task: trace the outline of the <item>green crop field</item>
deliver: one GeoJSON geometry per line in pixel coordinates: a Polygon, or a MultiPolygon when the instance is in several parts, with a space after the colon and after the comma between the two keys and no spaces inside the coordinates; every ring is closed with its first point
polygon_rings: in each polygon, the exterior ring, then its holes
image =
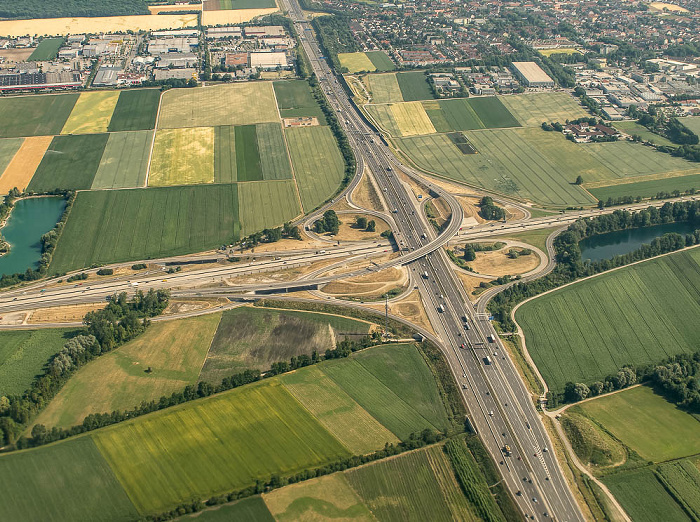
{"type": "Polygon", "coordinates": [[[691,189],[700,190],[700,174],[692,174],[694,175],[668,177],[633,183],[624,183],[599,187],[600,188],[586,187],[589,192],[597,199],[605,201],[609,198],[615,199],[619,197],[632,196],[650,197],[662,192],[672,193],[677,190],[681,192],[691,189]]]}
{"type": "Polygon", "coordinates": [[[694,515],[694,518],[700,520],[700,470],[696,464],[689,460],[683,460],[661,465],[657,469],[657,477],[673,495],[677,499],[685,506],[686,510],[694,515]]]}
{"type": "Polygon", "coordinates": [[[564,124],[566,120],[573,120],[578,118],[592,116],[580,104],[577,99],[567,93],[561,92],[543,92],[541,93],[533,93],[503,96],[499,98],[505,106],[520,124],[524,126],[538,127],[543,122],[559,122],[564,124]]]}
{"type": "Polygon", "coordinates": [[[689,117],[679,118],[679,121],[688,128],[696,134],[700,134],[700,117],[695,116],[693,117],[689,117]]]}
{"type": "Polygon", "coordinates": [[[0,503],[0,519],[10,521],[28,520],[45,521],[126,521],[140,518],[138,513],[90,437],[82,437],[56,445],[18,452],[0,456],[0,488],[3,493],[3,499],[0,503]]]}
{"type": "Polygon", "coordinates": [[[238,501],[233,504],[229,504],[202,511],[191,517],[184,517],[183,520],[190,520],[198,522],[275,522],[275,519],[270,513],[264,502],[260,496],[254,496],[238,501]]]}
{"type": "Polygon", "coordinates": [[[617,371],[626,364],[653,364],[673,354],[697,351],[700,334],[700,325],[695,319],[700,313],[700,248],[669,255],[607,273],[553,292],[529,302],[517,310],[516,317],[525,334],[528,350],[550,388],[560,392],[568,381],[591,383],[617,371]]]}
{"type": "Polygon", "coordinates": [[[71,377],[65,385],[33,422],[50,427],[56,426],[67,428],[81,423],[88,414],[130,410],[145,401],[157,400],[197,382],[201,368],[220,319],[220,314],[215,313],[190,318],[153,323],[143,335],[111,352],[90,362],[71,377]]]}
{"type": "Polygon", "coordinates": [[[433,99],[434,97],[427,80],[425,73],[421,71],[413,71],[409,72],[404,72],[396,73],[397,80],[402,94],[403,101],[416,101],[433,99]]]}
{"type": "Polygon", "coordinates": [[[142,131],[122,132],[110,133],[109,137],[91,187],[92,189],[115,188],[131,188],[144,186],[145,182],[153,135],[152,131],[146,130],[142,131]]]}
{"type": "Polygon", "coordinates": [[[250,82],[197,88],[171,89],[163,94],[158,124],[158,128],[209,127],[224,125],[246,125],[265,122],[277,122],[279,118],[271,82],[250,82]]]}
{"type": "Polygon", "coordinates": [[[700,453],[700,438],[697,434],[700,430],[700,421],[691,415],[679,409],[644,385],[619,393],[600,398],[580,404],[581,412],[602,426],[624,444],[636,452],[645,460],[657,462],[683,457],[700,453]]]}
{"type": "Polygon", "coordinates": [[[384,51],[369,51],[365,53],[375,67],[377,71],[383,72],[386,71],[392,71],[396,69],[396,67],[394,63],[384,51]]]}
{"type": "Polygon", "coordinates": [[[235,134],[235,127],[231,126],[215,126],[214,151],[214,183],[231,183],[237,181],[236,147],[235,134]]]}
{"type": "Polygon", "coordinates": [[[33,177],[27,188],[28,191],[45,192],[57,189],[89,189],[92,185],[108,140],[109,134],[91,134],[89,135],[79,135],[57,136],[53,139],[33,177]]]}
{"type": "Polygon", "coordinates": [[[64,37],[59,37],[57,38],[44,38],[32,53],[27,60],[30,61],[44,61],[53,60],[58,54],[58,52],[64,41],[64,37]]]}
{"type": "Polygon", "coordinates": [[[199,379],[216,384],[228,375],[248,369],[268,370],[274,362],[289,361],[290,357],[304,354],[311,355],[314,350],[321,354],[334,347],[333,336],[343,339],[344,335],[367,334],[369,330],[369,324],[338,316],[292,311],[282,311],[251,307],[243,307],[225,311],[212,342],[207,358],[199,379]]]}
{"type": "Polygon", "coordinates": [[[45,136],[59,134],[79,97],[79,93],[70,94],[14,97],[0,98],[0,137],[45,136]]]}
{"type": "Polygon", "coordinates": [[[83,192],[79,193],[55,252],[50,268],[52,274],[89,266],[95,263],[107,263],[177,255],[207,250],[236,240],[239,236],[238,207],[238,187],[234,185],[207,185],[150,189],[83,192]]]}
{"type": "Polygon", "coordinates": [[[284,385],[296,398],[307,409],[353,454],[367,454],[380,449],[384,447],[386,443],[398,443],[395,435],[381,424],[346,393],[319,368],[314,366],[284,375],[281,379],[284,385]]]}
{"type": "Polygon", "coordinates": [[[29,388],[36,375],[40,374],[48,359],[60,350],[68,339],[78,332],[74,330],[58,329],[44,329],[40,330],[27,330],[5,331],[0,332],[0,396],[11,395],[20,395],[29,388]]]}
{"type": "Polygon", "coordinates": [[[595,200],[573,183],[579,174],[586,179],[607,175],[607,169],[596,167],[596,162],[581,149],[561,136],[536,129],[495,129],[469,132],[467,137],[477,150],[478,154],[463,154],[445,134],[402,138],[398,140],[401,150],[422,169],[479,187],[505,194],[531,200],[542,204],[562,206],[592,204],[595,200]]]}
{"type": "MultiPolygon", "coordinates": [[[[485,127],[483,123],[475,111],[468,99],[453,99],[449,100],[440,100],[437,102],[441,113],[430,115],[431,119],[436,118],[440,122],[440,117],[444,118],[449,126],[446,132],[456,130],[462,131],[467,130],[480,129],[485,127]]],[[[432,102],[423,102],[429,104],[432,102]]]]}
{"type": "Polygon", "coordinates": [[[640,136],[643,140],[650,141],[658,145],[675,146],[671,141],[664,137],[649,130],[635,121],[625,121],[621,122],[614,122],[614,127],[620,131],[627,134],[640,136]]]}
{"type": "Polygon", "coordinates": [[[159,130],[156,134],[148,181],[148,186],[165,186],[208,183],[214,183],[214,153],[215,129],[210,127],[198,127],[194,128],[170,129],[159,130]]]}
{"type": "Polygon", "coordinates": [[[293,180],[281,180],[279,181],[264,181],[248,183],[238,183],[241,235],[247,235],[268,228],[277,227],[299,216],[301,212],[293,180]]]}
{"type": "Polygon", "coordinates": [[[292,174],[289,155],[285,144],[281,126],[277,123],[270,123],[256,125],[257,141],[257,146],[260,156],[260,162],[263,179],[268,180],[292,179],[292,174]]]}
{"type": "Polygon", "coordinates": [[[300,405],[279,382],[269,380],[158,413],[97,432],[92,436],[140,513],[158,512],[193,497],[205,497],[252,485],[260,478],[266,479],[273,473],[292,473],[349,455],[348,451],[300,405]]]}
{"type": "Polygon", "coordinates": [[[338,58],[342,67],[347,68],[349,73],[366,72],[371,72],[376,70],[376,66],[364,52],[353,52],[351,53],[338,53],[338,58]]]}
{"type": "Polygon", "coordinates": [[[293,168],[303,207],[305,212],[309,212],[319,206],[334,194],[341,184],[344,173],[344,163],[332,133],[328,127],[306,127],[300,128],[285,129],[285,133],[289,147],[293,168]]]}
{"type": "Polygon", "coordinates": [[[273,84],[281,117],[285,118],[302,117],[316,117],[321,125],[325,125],[327,123],[324,115],[320,107],[314,98],[307,82],[300,80],[288,80],[286,81],[278,81],[273,84]]]}
{"type": "Polygon", "coordinates": [[[247,125],[243,126],[237,126],[234,128],[236,157],[237,179],[240,181],[258,181],[263,179],[262,172],[260,154],[258,148],[258,143],[256,129],[256,125],[247,125]]]}
{"type": "Polygon", "coordinates": [[[159,89],[138,89],[136,90],[126,90],[121,92],[108,127],[109,132],[144,130],[152,129],[155,127],[156,119],[161,92],[159,89]]]}
{"type": "Polygon", "coordinates": [[[356,360],[375,377],[400,397],[405,403],[409,404],[419,413],[432,424],[439,428],[447,428],[448,422],[445,409],[439,406],[442,402],[431,372],[423,358],[416,348],[410,345],[387,345],[365,352],[357,353],[356,360]]]}
{"type": "MultiPolygon", "coordinates": [[[[354,358],[346,360],[332,361],[323,366],[323,372],[332,379],[349,395],[382,424],[402,440],[407,438],[411,433],[421,431],[425,429],[438,429],[439,427],[432,424],[415,409],[413,404],[405,402],[389,385],[394,383],[384,383],[378,379],[354,358]]],[[[404,382],[404,386],[412,386],[413,379],[404,382]]]]}
{"type": "Polygon", "coordinates": [[[455,520],[479,520],[472,510],[462,492],[449,462],[439,445],[422,450],[408,453],[397,458],[375,463],[346,472],[347,480],[377,519],[388,522],[402,522],[408,520],[450,521],[455,520]]]}
{"type": "MultiPolygon", "coordinates": [[[[446,111],[443,111],[441,102],[449,100],[427,100],[422,102],[422,105],[426,113],[434,126],[436,132],[441,133],[451,132],[453,130],[453,126],[448,119],[446,111]]],[[[458,104],[458,109],[467,109],[471,107],[466,104],[458,104]]]]}
{"type": "Polygon", "coordinates": [[[615,474],[602,479],[634,522],[657,522],[662,520],[666,522],[685,522],[690,520],[680,507],[657,479],[650,467],[640,470],[615,474]]]}
{"type": "Polygon", "coordinates": [[[13,158],[21,146],[24,140],[20,138],[11,138],[9,139],[0,139],[0,176],[4,171],[13,158]]]}
{"type": "Polygon", "coordinates": [[[520,125],[516,118],[511,114],[498,97],[479,97],[467,99],[469,103],[483,124],[485,128],[495,128],[516,127],[520,125]]]}
{"type": "Polygon", "coordinates": [[[365,77],[369,90],[372,95],[372,102],[378,104],[402,102],[403,98],[399,84],[395,73],[388,73],[386,74],[372,74],[365,77]]]}

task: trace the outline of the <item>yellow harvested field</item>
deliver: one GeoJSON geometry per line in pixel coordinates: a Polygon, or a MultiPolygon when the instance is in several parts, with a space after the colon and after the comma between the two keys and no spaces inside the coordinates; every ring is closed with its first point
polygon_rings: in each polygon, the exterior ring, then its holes
{"type": "Polygon", "coordinates": [[[54,323],[65,323],[82,322],[85,315],[89,312],[99,310],[106,306],[102,303],[91,303],[57,307],[44,308],[33,311],[29,317],[27,322],[31,324],[54,323]]]}
{"type": "Polygon", "coordinates": [[[391,110],[395,121],[400,131],[402,136],[409,136],[436,133],[436,131],[421,102],[419,101],[405,102],[391,105],[391,110]]]}
{"type": "Polygon", "coordinates": [[[664,11],[664,9],[673,12],[687,13],[690,12],[686,9],[677,5],[672,4],[663,2],[652,2],[648,4],[648,5],[651,10],[658,11],[664,11]]]}
{"type": "Polygon", "coordinates": [[[278,122],[279,118],[272,82],[249,82],[243,83],[181,89],[172,89],[164,93],[162,97],[158,128],[205,127],[224,125],[244,125],[267,122],[278,122]]]}
{"type": "Polygon", "coordinates": [[[375,240],[379,238],[382,232],[390,229],[389,225],[383,220],[377,217],[367,214],[358,213],[349,214],[343,213],[339,215],[341,222],[338,233],[334,236],[336,240],[350,241],[371,240],[375,240]],[[356,217],[365,217],[368,221],[375,220],[375,231],[371,232],[355,227],[356,217]]]}
{"type": "Polygon", "coordinates": [[[557,48],[553,49],[544,49],[538,50],[538,53],[544,56],[550,56],[554,54],[581,54],[577,49],[573,48],[557,48]]]}
{"type": "Polygon", "coordinates": [[[350,73],[354,73],[362,71],[372,72],[376,70],[375,66],[364,52],[355,52],[351,53],[339,53],[338,58],[342,67],[346,67],[350,73]]]}
{"type": "Polygon", "coordinates": [[[151,164],[148,179],[148,186],[164,186],[209,183],[214,183],[214,144],[215,132],[213,127],[199,127],[197,128],[173,129],[159,130],[156,135],[151,164]]]}
{"type": "Polygon", "coordinates": [[[73,108],[70,115],[63,128],[60,134],[82,134],[107,132],[108,127],[119,97],[120,92],[114,91],[97,91],[95,92],[86,92],[81,94],[73,108]]]}
{"type": "Polygon", "coordinates": [[[4,36],[17,37],[27,35],[50,36],[83,33],[118,32],[149,30],[176,29],[196,26],[198,22],[198,15],[193,14],[185,15],[145,15],[102,17],[86,17],[14,20],[0,21],[0,33],[4,36]]]}
{"type": "Polygon", "coordinates": [[[202,24],[208,26],[232,24],[238,24],[248,22],[258,17],[268,15],[279,11],[279,8],[265,8],[261,9],[247,9],[227,10],[203,11],[202,16],[202,24]]]}
{"type": "Polygon", "coordinates": [[[8,165],[0,178],[0,193],[5,194],[15,187],[23,191],[27,187],[53,138],[52,136],[41,136],[39,137],[30,137],[26,138],[13,158],[8,165]]]}

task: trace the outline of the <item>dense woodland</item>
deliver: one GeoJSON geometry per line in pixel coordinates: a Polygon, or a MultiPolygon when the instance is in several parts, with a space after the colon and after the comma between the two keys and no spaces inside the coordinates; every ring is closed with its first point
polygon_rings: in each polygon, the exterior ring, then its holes
{"type": "Polygon", "coordinates": [[[88,17],[149,14],[146,2],[142,0],[112,0],[100,2],[89,0],[23,0],[19,1],[5,0],[0,0],[0,18],[13,18],[17,19],[34,18],[88,17]]]}

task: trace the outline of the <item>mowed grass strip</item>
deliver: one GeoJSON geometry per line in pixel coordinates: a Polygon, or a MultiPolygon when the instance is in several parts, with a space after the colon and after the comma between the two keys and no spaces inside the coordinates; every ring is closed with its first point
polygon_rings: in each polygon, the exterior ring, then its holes
{"type": "Polygon", "coordinates": [[[301,520],[316,520],[373,521],[377,520],[372,514],[348,482],[344,473],[336,473],[280,488],[263,495],[264,502],[275,519],[280,522],[295,522],[301,520]]]}
{"type": "Polygon", "coordinates": [[[147,130],[155,128],[156,119],[161,93],[160,89],[131,89],[119,92],[119,97],[107,129],[110,132],[147,130]]]}
{"type": "Polygon", "coordinates": [[[114,188],[132,188],[144,186],[145,182],[153,135],[152,131],[144,130],[145,131],[115,132],[110,134],[92,185],[91,189],[114,188]]]}
{"type": "Polygon", "coordinates": [[[67,428],[81,423],[88,414],[129,410],[141,404],[181,390],[186,386],[197,382],[200,371],[221,316],[215,313],[191,318],[153,323],[143,335],[81,368],[67,383],[35,420],[34,424],[67,428]]]}
{"type": "Polygon", "coordinates": [[[101,452],[110,465],[132,501],[141,513],[159,512],[192,498],[203,498],[252,485],[258,480],[276,473],[283,475],[320,465],[349,455],[348,451],[277,381],[268,380],[175,408],[97,432],[93,436],[101,452]]]}
{"type": "Polygon", "coordinates": [[[375,67],[377,71],[392,71],[396,69],[396,66],[386,53],[386,52],[380,50],[378,51],[369,51],[364,54],[368,57],[375,67]]]}
{"type": "Polygon", "coordinates": [[[171,89],[162,95],[158,128],[207,127],[222,125],[245,125],[266,122],[277,122],[279,118],[271,82],[251,82],[216,86],[180,89],[171,89]]]}
{"type": "Polygon", "coordinates": [[[234,139],[235,145],[237,176],[238,181],[258,181],[263,179],[256,127],[255,125],[247,125],[243,126],[236,126],[234,129],[235,137],[234,139]]]}
{"type": "Polygon", "coordinates": [[[348,471],[345,475],[348,481],[375,516],[380,520],[390,522],[402,522],[406,520],[429,520],[433,521],[478,520],[471,512],[466,501],[457,500],[460,496],[464,499],[441,446],[434,446],[429,448],[413,452],[348,471]],[[436,468],[440,476],[435,473],[436,468]]]}
{"type": "Polygon", "coordinates": [[[196,128],[168,129],[157,130],[156,134],[148,181],[148,186],[165,186],[210,183],[214,183],[214,147],[215,129],[210,127],[200,127],[196,128]]]}
{"type": "Polygon", "coordinates": [[[366,76],[366,82],[372,95],[372,102],[378,104],[403,102],[403,98],[395,72],[386,74],[372,74],[366,76]]]}
{"type": "Polygon", "coordinates": [[[0,98],[0,137],[45,136],[59,134],[80,95],[75,93],[56,95],[27,96],[0,98]]]}
{"type": "Polygon", "coordinates": [[[700,326],[695,319],[700,312],[700,248],[684,252],[680,252],[627,267],[569,286],[528,302],[517,310],[516,317],[525,334],[528,350],[550,388],[560,392],[568,381],[590,383],[615,373],[626,364],[637,366],[656,363],[674,354],[697,351],[700,326]]]}
{"type": "Polygon", "coordinates": [[[214,154],[214,183],[231,183],[237,181],[236,147],[235,142],[235,127],[231,126],[217,126],[215,129],[214,154]]]}
{"type": "Polygon", "coordinates": [[[106,132],[107,130],[119,97],[120,93],[116,91],[97,91],[95,92],[85,92],[81,94],[62,130],[60,134],[89,134],[106,132]]]}
{"type": "Polygon", "coordinates": [[[56,189],[89,189],[92,185],[108,140],[109,134],[91,134],[89,135],[71,135],[54,137],[32,179],[27,188],[29,191],[40,192],[47,192],[56,189]]]}
{"type": "Polygon", "coordinates": [[[238,192],[236,184],[127,190],[80,192],[77,197],[50,266],[51,273],[59,273],[96,264],[164,257],[207,250],[237,240],[240,233],[238,218],[238,192]]]}
{"type": "Polygon", "coordinates": [[[349,73],[355,73],[363,71],[367,72],[371,72],[377,69],[371,59],[363,52],[354,52],[352,53],[338,53],[338,58],[342,67],[347,68],[349,73]]]}
{"type": "Polygon", "coordinates": [[[602,426],[624,444],[636,452],[645,460],[657,462],[693,455],[700,453],[700,439],[699,435],[700,423],[695,417],[679,409],[645,386],[635,388],[580,404],[581,412],[602,426]]]}
{"type": "Polygon", "coordinates": [[[58,37],[56,38],[44,38],[32,53],[27,60],[30,61],[44,61],[53,60],[57,55],[60,48],[65,41],[63,37],[58,37]]]}
{"type": "Polygon", "coordinates": [[[374,418],[317,367],[308,367],[286,375],[281,379],[286,388],[353,454],[367,454],[380,449],[387,443],[395,443],[399,442],[396,436],[374,418]]]}
{"type": "Polygon", "coordinates": [[[281,125],[277,123],[256,124],[257,148],[258,148],[263,179],[269,180],[293,179],[289,156],[283,134],[281,125]]]}
{"type": "Polygon", "coordinates": [[[564,92],[543,92],[501,96],[500,100],[518,122],[523,126],[538,127],[543,121],[550,122],[559,122],[564,124],[567,119],[572,120],[582,117],[590,117],[590,115],[573,96],[564,92]]]}
{"type": "Polygon", "coordinates": [[[21,190],[25,189],[31,180],[53,138],[51,136],[25,137],[20,147],[4,170],[0,179],[0,194],[7,194],[12,188],[16,187],[21,190]]]}
{"type": "Polygon", "coordinates": [[[280,226],[284,223],[293,219],[301,213],[295,189],[293,180],[282,180],[280,181],[264,181],[249,183],[239,183],[238,188],[240,215],[241,234],[245,235],[265,229],[280,226]]]}
{"type": "Polygon", "coordinates": [[[125,521],[137,519],[139,514],[91,439],[87,437],[80,437],[59,444],[0,456],[0,487],[3,492],[3,499],[0,503],[0,519],[10,521],[28,520],[77,521],[125,521]]]}
{"type": "Polygon", "coordinates": [[[407,136],[436,133],[436,131],[421,102],[416,101],[414,102],[408,102],[392,104],[391,109],[394,119],[398,126],[402,136],[407,136]]]}
{"type": "Polygon", "coordinates": [[[632,519],[636,522],[657,522],[661,520],[668,522],[686,522],[691,520],[657,479],[651,467],[640,470],[615,474],[604,478],[603,481],[632,519]]]}
{"type": "Polygon", "coordinates": [[[291,128],[285,130],[295,176],[303,207],[305,212],[309,212],[320,205],[336,192],[342,181],[344,173],[344,163],[336,142],[329,128],[325,127],[307,127],[305,128],[291,128]]]}
{"type": "Polygon", "coordinates": [[[60,350],[68,339],[80,332],[70,329],[44,329],[40,330],[28,330],[6,331],[0,332],[0,396],[20,395],[30,387],[33,380],[42,370],[48,359],[60,350]]]}
{"type": "Polygon", "coordinates": [[[426,74],[421,71],[411,71],[409,72],[401,72],[396,74],[398,82],[402,95],[403,101],[416,101],[432,99],[435,98],[428,83],[426,74]]]}

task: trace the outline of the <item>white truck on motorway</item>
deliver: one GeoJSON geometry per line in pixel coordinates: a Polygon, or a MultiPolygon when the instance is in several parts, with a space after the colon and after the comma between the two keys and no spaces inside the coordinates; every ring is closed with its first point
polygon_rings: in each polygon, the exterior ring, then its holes
{"type": "Polygon", "coordinates": [[[487,355],[483,360],[486,365],[490,365],[492,364],[492,360],[490,356],[487,355]]]}
{"type": "Polygon", "coordinates": [[[438,305],[437,309],[440,313],[444,313],[445,312],[445,308],[443,304],[439,304],[441,305],[438,305]]]}
{"type": "Polygon", "coordinates": [[[428,279],[429,277],[427,270],[426,272],[425,270],[422,274],[422,276],[424,279],[428,279]]]}

